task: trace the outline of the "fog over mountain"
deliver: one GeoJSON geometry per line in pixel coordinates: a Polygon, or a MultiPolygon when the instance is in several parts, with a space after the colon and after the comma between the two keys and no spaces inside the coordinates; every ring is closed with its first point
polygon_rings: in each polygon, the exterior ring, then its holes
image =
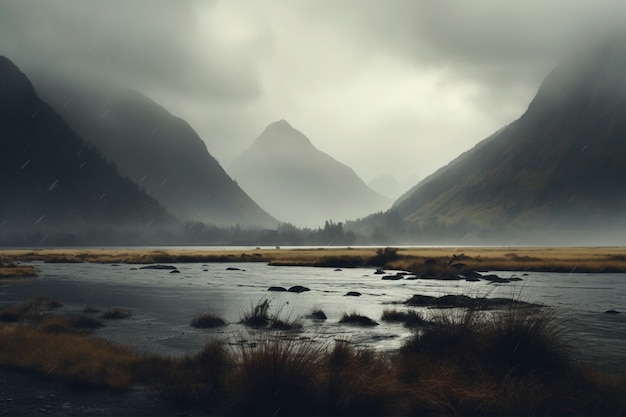
{"type": "Polygon", "coordinates": [[[395,224],[409,240],[447,239],[459,241],[484,241],[575,244],[594,243],[624,243],[624,231],[626,227],[626,89],[626,36],[622,35],[594,46],[565,60],[547,76],[524,114],[517,120],[503,128],[421,182],[399,199],[383,218],[369,219],[378,226],[395,224]]]}
{"type": "Polygon", "coordinates": [[[119,172],[141,186],[147,193],[160,201],[182,221],[199,221],[220,226],[241,226],[276,227],[277,221],[261,208],[228,176],[219,163],[208,151],[204,142],[186,121],[171,114],[163,107],[137,91],[118,85],[103,83],[101,79],[86,76],[68,78],[67,74],[35,71],[33,75],[35,86],[39,92],[80,135],[100,148],[106,157],[117,165],[119,172]]]}
{"type": "Polygon", "coordinates": [[[31,245],[54,243],[82,243],[94,244],[113,241],[119,243],[153,242],[161,237],[160,232],[177,225],[177,221],[154,199],[141,191],[137,185],[119,175],[114,165],[105,160],[100,151],[77,135],[52,108],[40,100],[28,78],[7,58],[0,56],[0,244],[31,245]]]}
{"type": "Polygon", "coordinates": [[[313,139],[316,146],[352,168],[366,182],[387,172],[399,179],[414,175],[424,178],[497,129],[522,114],[545,74],[568,52],[613,29],[626,27],[626,3],[622,0],[529,0],[521,2],[490,0],[455,1],[411,0],[295,0],[173,0],[66,0],[44,1],[4,0],[0,3],[0,53],[11,58],[27,75],[34,69],[101,76],[141,92],[189,123],[207,143],[210,153],[226,167],[270,121],[284,118],[313,139]]]}
{"type": "Polygon", "coordinates": [[[390,174],[384,174],[369,181],[368,186],[380,194],[390,198],[396,199],[405,193],[420,181],[416,175],[414,175],[400,180],[390,174]]]}
{"type": "Polygon", "coordinates": [[[317,149],[306,136],[294,128],[286,120],[280,120],[269,125],[254,141],[250,147],[233,161],[228,170],[246,192],[263,207],[280,220],[300,226],[313,227],[323,226],[326,220],[341,221],[362,216],[389,207],[391,199],[382,196],[371,189],[356,175],[352,169],[317,149]]]}

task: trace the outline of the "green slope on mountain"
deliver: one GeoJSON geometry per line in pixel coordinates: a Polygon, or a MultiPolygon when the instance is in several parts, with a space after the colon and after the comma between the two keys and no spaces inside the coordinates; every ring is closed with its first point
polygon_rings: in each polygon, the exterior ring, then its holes
{"type": "Polygon", "coordinates": [[[410,230],[413,238],[419,239],[420,234],[435,237],[504,237],[525,236],[526,241],[538,238],[576,237],[587,238],[590,234],[618,236],[626,225],[626,99],[626,43],[622,37],[600,45],[562,63],[547,76],[527,110],[520,118],[483,141],[421,182],[399,199],[387,216],[398,216],[403,222],[402,230],[410,230]]]}

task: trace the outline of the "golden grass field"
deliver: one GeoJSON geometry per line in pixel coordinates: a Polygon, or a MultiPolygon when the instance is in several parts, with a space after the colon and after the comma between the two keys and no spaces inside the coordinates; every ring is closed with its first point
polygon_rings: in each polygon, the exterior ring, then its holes
{"type": "Polygon", "coordinates": [[[353,266],[376,266],[410,270],[416,272],[422,269],[428,259],[440,265],[448,265],[453,262],[462,262],[467,269],[485,270],[580,272],[626,272],[626,247],[619,247],[448,247],[444,248],[397,248],[392,256],[386,256],[382,248],[255,249],[245,250],[175,249],[160,250],[128,249],[0,249],[0,277],[33,276],[33,267],[17,264],[21,262],[36,261],[72,263],[79,262],[141,264],[183,262],[264,262],[276,265],[348,267],[353,266]]]}

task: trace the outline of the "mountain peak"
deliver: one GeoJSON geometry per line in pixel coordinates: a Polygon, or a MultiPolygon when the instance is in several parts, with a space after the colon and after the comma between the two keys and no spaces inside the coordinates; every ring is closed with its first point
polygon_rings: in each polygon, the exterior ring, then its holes
{"type": "Polygon", "coordinates": [[[255,141],[255,145],[266,147],[271,147],[290,148],[296,146],[313,146],[309,139],[302,133],[290,125],[285,119],[281,119],[272,123],[266,127],[260,136],[255,141]]]}

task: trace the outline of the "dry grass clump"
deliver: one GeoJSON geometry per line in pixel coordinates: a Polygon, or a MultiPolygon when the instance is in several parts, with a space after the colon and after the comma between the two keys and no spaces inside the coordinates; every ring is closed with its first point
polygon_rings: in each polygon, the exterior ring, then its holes
{"type": "Polygon", "coordinates": [[[36,297],[26,302],[0,310],[0,321],[8,322],[12,322],[28,320],[38,320],[44,313],[64,306],[61,302],[54,298],[44,297],[36,297]]]}
{"type": "Polygon", "coordinates": [[[346,324],[351,324],[365,326],[376,326],[380,324],[368,317],[353,312],[349,314],[345,313],[339,321],[339,323],[346,324]]]}
{"type": "Polygon", "coordinates": [[[314,308],[306,317],[315,320],[326,320],[327,316],[324,311],[318,308],[314,308]]]}
{"type": "Polygon", "coordinates": [[[302,324],[299,318],[294,318],[289,314],[283,314],[284,304],[278,307],[274,313],[270,314],[271,301],[263,297],[256,305],[251,305],[250,309],[242,312],[240,319],[240,323],[253,328],[266,328],[276,330],[297,330],[302,328],[302,324]]]}
{"type": "Polygon", "coordinates": [[[225,326],[227,324],[225,320],[218,316],[212,313],[208,312],[201,312],[193,318],[192,323],[191,321],[191,326],[197,328],[212,328],[225,326]]]}
{"type": "Polygon", "coordinates": [[[119,308],[115,307],[117,308],[111,308],[104,311],[100,314],[100,318],[105,319],[113,319],[111,320],[125,319],[131,317],[131,312],[125,309],[119,308]]]}
{"type": "Polygon", "coordinates": [[[134,384],[135,378],[130,370],[130,366],[141,359],[141,357],[124,348],[100,339],[88,337],[81,333],[67,327],[65,322],[56,317],[41,322],[38,326],[34,327],[24,324],[8,324],[0,326],[0,364],[33,371],[62,380],[82,385],[103,386],[115,388],[128,388],[134,384]]]}
{"type": "Polygon", "coordinates": [[[12,262],[5,262],[0,260],[0,279],[21,278],[29,278],[36,277],[37,273],[36,269],[32,266],[24,265],[19,265],[12,262]]]}
{"type": "Polygon", "coordinates": [[[309,340],[287,341],[268,337],[268,339],[256,344],[242,344],[235,353],[235,366],[228,378],[228,395],[227,408],[238,415],[312,415],[319,409],[316,386],[320,364],[324,356],[324,346],[309,340]]]}
{"type": "Polygon", "coordinates": [[[413,327],[425,325],[427,322],[421,313],[413,309],[405,311],[387,309],[383,311],[381,319],[382,321],[393,322],[397,322],[404,323],[408,327],[413,327]]]}

